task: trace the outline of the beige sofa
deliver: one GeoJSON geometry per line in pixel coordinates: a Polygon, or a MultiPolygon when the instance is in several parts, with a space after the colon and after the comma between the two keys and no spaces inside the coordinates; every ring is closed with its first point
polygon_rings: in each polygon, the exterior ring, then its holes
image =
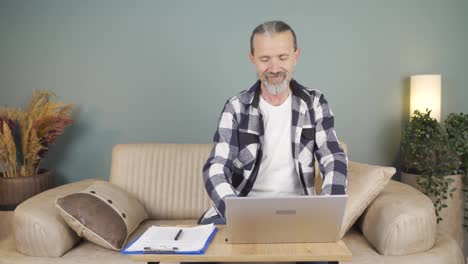
{"type": "MultiPolygon", "coordinates": [[[[156,223],[171,223],[175,220],[182,220],[186,223],[196,223],[197,218],[210,206],[210,201],[204,189],[201,175],[202,167],[210,151],[211,145],[207,144],[131,144],[116,146],[113,151],[111,170],[109,181],[121,187],[136,197],[144,206],[152,220],[144,221],[130,237],[129,242],[149,226],[156,223]]],[[[343,239],[352,253],[354,264],[411,264],[416,263],[459,264],[463,263],[463,254],[453,238],[443,233],[437,233],[433,242],[411,235],[421,226],[420,219],[407,217],[427,205],[427,197],[411,187],[395,181],[390,181],[343,239]],[[409,254],[398,254],[412,247],[417,251],[421,244],[431,243],[430,248],[421,252],[409,254]]],[[[132,263],[129,257],[82,240],[65,224],[54,206],[57,197],[83,190],[96,180],[88,179],[55,188],[37,195],[18,206],[14,212],[0,212],[0,263],[100,263],[132,263]]]]}

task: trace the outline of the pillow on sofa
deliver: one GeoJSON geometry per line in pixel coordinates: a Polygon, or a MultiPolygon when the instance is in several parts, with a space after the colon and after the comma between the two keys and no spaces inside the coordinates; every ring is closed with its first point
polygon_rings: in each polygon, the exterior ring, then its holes
{"type": "Polygon", "coordinates": [[[436,240],[437,224],[434,207],[432,202],[427,196],[408,185],[392,180],[371,204],[367,208],[358,221],[358,225],[366,238],[375,248],[381,254],[387,256],[399,256],[419,253],[431,249],[434,245],[436,240]]]}
{"type": "Polygon", "coordinates": [[[128,237],[142,221],[148,218],[146,211],[138,201],[128,193],[115,185],[104,181],[97,181],[86,189],[82,191],[56,199],[56,207],[67,224],[80,236],[100,246],[114,250],[121,250],[124,246],[128,237]]]}
{"type": "Polygon", "coordinates": [[[346,233],[350,229],[365,210],[370,203],[375,199],[389,181],[396,171],[396,169],[392,167],[387,167],[375,166],[349,161],[348,164],[348,175],[347,190],[348,198],[344,215],[340,236],[341,239],[346,233]]]}

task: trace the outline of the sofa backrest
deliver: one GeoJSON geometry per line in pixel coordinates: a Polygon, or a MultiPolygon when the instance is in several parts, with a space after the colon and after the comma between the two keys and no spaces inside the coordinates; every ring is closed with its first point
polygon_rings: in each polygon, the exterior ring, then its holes
{"type": "Polygon", "coordinates": [[[119,186],[133,195],[141,202],[152,219],[197,219],[211,206],[211,202],[204,188],[202,173],[202,168],[208,157],[211,150],[212,144],[120,144],[113,147],[110,178],[110,182],[119,186]]]}
{"type": "MultiPolygon", "coordinates": [[[[211,205],[211,201],[204,187],[202,172],[202,168],[207,159],[213,144],[120,144],[113,147],[110,178],[110,182],[119,186],[133,195],[141,202],[152,219],[198,219],[211,205]]],[[[322,182],[318,166],[316,162],[316,193],[320,193],[322,182]]],[[[347,148],[345,144],[342,145],[347,153],[347,148]]]]}

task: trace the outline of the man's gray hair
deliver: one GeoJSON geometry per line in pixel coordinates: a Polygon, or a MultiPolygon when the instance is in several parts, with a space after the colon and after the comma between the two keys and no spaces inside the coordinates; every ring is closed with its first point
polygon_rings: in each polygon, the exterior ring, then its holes
{"type": "Polygon", "coordinates": [[[263,34],[272,35],[278,33],[286,32],[289,31],[293,34],[293,39],[294,51],[298,50],[297,49],[297,44],[296,35],[294,31],[289,25],[282,21],[269,21],[261,24],[256,27],[253,31],[250,38],[250,46],[251,54],[253,54],[253,40],[255,35],[258,34],[263,34]]]}

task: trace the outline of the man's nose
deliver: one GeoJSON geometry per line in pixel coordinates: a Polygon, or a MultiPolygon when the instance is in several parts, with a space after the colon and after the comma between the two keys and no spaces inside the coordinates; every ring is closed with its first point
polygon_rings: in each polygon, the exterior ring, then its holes
{"type": "Polygon", "coordinates": [[[277,73],[282,71],[281,70],[280,63],[278,61],[272,60],[270,63],[269,67],[269,71],[273,73],[277,73]]]}

